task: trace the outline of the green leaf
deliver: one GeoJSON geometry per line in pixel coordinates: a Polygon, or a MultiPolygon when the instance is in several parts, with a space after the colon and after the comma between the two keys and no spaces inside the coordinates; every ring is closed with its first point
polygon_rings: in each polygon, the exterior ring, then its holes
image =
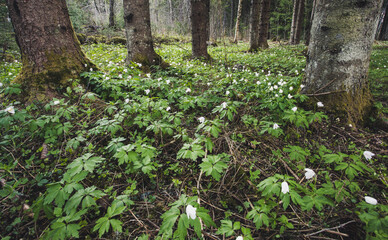
{"type": "Polygon", "coordinates": [[[184,212],[182,215],[181,213],[178,223],[178,227],[174,234],[174,239],[177,238],[183,240],[186,238],[187,234],[187,229],[189,226],[189,220],[186,214],[184,212]]]}
{"type": "Polygon", "coordinates": [[[93,228],[93,232],[98,230],[100,239],[104,233],[109,231],[110,226],[110,222],[108,217],[102,217],[97,220],[96,223],[95,227],[93,228]]]}

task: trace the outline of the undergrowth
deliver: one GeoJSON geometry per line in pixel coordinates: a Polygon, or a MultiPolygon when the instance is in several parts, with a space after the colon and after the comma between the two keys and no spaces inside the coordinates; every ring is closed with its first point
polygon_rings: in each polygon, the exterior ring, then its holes
{"type": "MultiPolygon", "coordinates": [[[[0,123],[1,220],[0,235],[3,239],[67,239],[71,238],[144,239],[234,239],[238,236],[248,239],[312,239],[322,237],[329,239],[386,239],[388,235],[388,209],[386,197],[387,177],[387,133],[357,128],[325,114],[325,103],[317,104],[313,110],[303,109],[302,104],[308,97],[299,94],[304,73],[305,59],[302,46],[278,46],[255,54],[247,53],[247,45],[222,45],[210,49],[211,63],[190,59],[190,45],[163,45],[156,51],[172,66],[165,70],[155,68],[150,74],[143,73],[139,64],[125,65],[126,49],[122,46],[99,44],[84,46],[85,52],[100,69],[92,69],[80,75],[87,83],[66,89],[63,99],[54,99],[46,104],[36,102],[26,106],[11,100],[7,96],[21,93],[19,87],[10,83],[20,70],[20,62],[0,63],[1,100],[0,123]]],[[[380,103],[380,108],[386,111],[386,94],[378,91],[384,75],[388,75],[387,64],[386,44],[382,44],[372,55],[371,71],[372,87],[380,103]]]]}

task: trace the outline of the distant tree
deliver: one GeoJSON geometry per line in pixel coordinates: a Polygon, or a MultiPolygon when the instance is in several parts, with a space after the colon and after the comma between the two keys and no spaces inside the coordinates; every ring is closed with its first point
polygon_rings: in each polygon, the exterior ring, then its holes
{"type": "Polygon", "coordinates": [[[237,43],[238,42],[239,28],[240,21],[242,10],[242,1],[244,0],[239,0],[238,5],[238,9],[237,13],[235,29],[235,33],[233,43],[237,43]]]}
{"type": "Polygon", "coordinates": [[[269,23],[270,15],[270,6],[271,0],[261,0],[260,13],[259,29],[258,34],[259,32],[258,39],[258,44],[259,48],[265,49],[269,47],[267,40],[268,38],[269,23]]]}
{"type": "Polygon", "coordinates": [[[13,0],[6,0],[10,16],[12,20],[17,42],[20,48],[23,66],[18,76],[14,79],[14,83],[20,84],[23,91],[22,100],[30,102],[34,100],[45,101],[57,96],[58,94],[57,89],[71,86],[69,79],[75,79],[79,78],[79,74],[92,66],[94,66],[81,50],[80,45],[75,35],[69,16],[65,0],[31,0],[27,1],[13,0]]]}
{"type": "Polygon", "coordinates": [[[116,26],[115,21],[115,10],[114,12],[115,6],[115,0],[110,0],[109,11],[109,27],[115,28],[114,27],[116,26]]]}
{"type": "Polygon", "coordinates": [[[209,18],[210,4],[210,0],[191,0],[191,15],[192,37],[192,56],[195,58],[199,58],[210,59],[210,56],[207,51],[207,43],[209,39],[209,18]]]}
{"type": "Polygon", "coordinates": [[[381,25],[379,31],[377,35],[377,40],[384,41],[388,41],[388,0],[385,4],[385,7],[381,15],[381,25]]]}
{"type": "Polygon", "coordinates": [[[344,0],[340,1],[317,1],[311,31],[311,37],[308,52],[306,71],[306,75],[302,92],[323,103],[326,109],[336,114],[343,120],[356,124],[364,123],[371,116],[373,103],[367,80],[370,57],[377,26],[380,10],[383,0],[365,0],[361,1],[349,0],[344,0]]]}
{"type": "Polygon", "coordinates": [[[258,48],[259,50],[258,41],[258,37],[259,33],[258,32],[259,28],[260,8],[260,4],[259,4],[261,0],[251,0],[251,7],[250,18],[249,43],[250,47],[249,48],[249,52],[257,51],[258,48]]]}
{"type": "Polygon", "coordinates": [[[305,5],[305,0],[294,0],[293,16],[292,21],[290,37],[289,43],[293,45],[301,43],[300,42],[300,38],[303,26],[304,13],[305,5]]]}
{"type": "Polygon", "coordinates": [[[265,49],[269,47],[267,40],[268,36],[269,23],[270,11],[270,4],[271,0],[251,0],[251,10],[250,33],[250,47],[249,52],[257,51],[259,49],[265,49]]]}
{"type": "Polygon", "coordinates": [[[124,10],[125,28],[127,43],[127,49],[128,53],[127,58],[127,63],[133,62],[140,63],[145,66],[158,65],[164,64],[161,58],[154,50],[153,45],[153,41],[151,31],[150,17],[149,4],[149,0],[123,0],[124,10]]]}

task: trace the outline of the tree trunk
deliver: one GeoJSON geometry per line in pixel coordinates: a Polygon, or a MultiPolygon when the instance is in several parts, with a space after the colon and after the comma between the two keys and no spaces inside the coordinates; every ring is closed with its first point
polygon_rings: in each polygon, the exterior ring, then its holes
{"type": "Polygon", "coordinates": [[[153,46],[153,41],[151,31],[149,4],[149,0],[123,0],[124,12],[125,28],[127,43],[127,49],[128,53],[126,61],[129,65],[132,61],[133,62],[139,63],[145,66],[158,65],[162,64],[163,62],[160,56],[155,53],[153,46]]]}
{"type": "Polygon", "coordinates": [[[67,6],[65,0],[54,1],[50,0],[7,0],[7,5],[14,29],[16,37],[21,53],[23,66],[20,73],[14,82],[20,84],[23,91],[22,100],[28,102],[35,100],[46,101],[59,96],[57,89],[72,86],[68,79],[78,79],[80,73],[94,66],[86,57],[81,50],[80,46],[70,21],[67,6]]]}
{"type": "Polygon", "coordinates": [[[313,0],[313,3],[311,12],[310,16],[310,20],[308,24],[306,37],[305,41],[305,45],[308,46],[310,41],[311,31],[311,26],[314,18],[314,14],[316,9],[316,0],[313,0]]]}
{"type": "Polygon", "coordinates": [[[295,39],[295,44],[299,44],[300,43],[300,39],[303,27],[304,14],[305,6],[305,0],[299,0],[298,9],[298,14],[296,24],[297,22],[295,36],[294,41],[295,39]]]}
{"type": "Polygon", "coordinates": [[[305,5],[304,7],[305,0],[295,0],[294,3],[293,15],[291,29],[290,38],[289,42],[291,45],[295,45],[300,43],[300,38],[303,26],[304,12],[305,5]]]}
{"type": "Polygon", "coordinates": [[[377,40],[384,41],[388,41],[388,2],[387,2],[384,10],[382,14],[382,23],[380,27],[380,30],[377,37],[377,40]]]}
{"type": "Polygon", "coordinates": [[[378,21],[379,12],[382,5],[382,0],[366,0],[362,1],[350,0],[344,0],[340,1],[317,1],[311,31],[311,37],[308,52],[306,71],[306,77],[304,83],[305,87],[301,92],[312,96],[318,101],[322,102],[327,110],[332,112],[344,120],[354,124],[361,124],[366,122],[372,112],[372,97],[368,85],[367,77],[371,52],[378,21]]]}
{"type": "Polygon", "coordinates": [[[300,0],[294,0],[293,11],[291,27],[289,43],[293,45],[297,43],[295,43],[296,30],[299,7],[299,4],[300,0]]]}
{"type": "Polygon", "coordinates": [[[210,59],[210,56],[207,51],[207,42],[209,39],[209,20],[210,0],[191,0],[191,14],[192,36],[192,56],[195,58],[199,58],[210,59]]]}
{"type": "Polygon", "coordinates": [[[115,5],[115,0],[110,0],[109,11],[110,11],[109,14],[109,27],[110,27],[114,28],[116,24],[115,23],[115,15],[114,11],[115,5]]]}
{"type": "Polygon", "coordinates": [[[238,42],[239,28],[240,21],[242,9],[242,0],[239,0],[238,4],[238,8],[236,20],[235,33],[235,34],[234,38],[233,43],[237,43],[238,42]]]}
{"type": "Polygon", "coordinates": [[[259,32],[258,39],[258,47],[264,49],[268,48],[269,46],[267,41],[268,35],[269,26],[270,8],[270,4],[271,0],[261,0],[260,13],[260,18],[259,27],[258,34],[259,32]]]}
{"type": "Polygon", "coordinates": [[[250,29],[249,43],[250,45],[249,52],[253,52],[258,50],[256,49],[259,49],[258,42],[258,37],[259,33],[258,32],[259,28],[260,10],[260,3],[259,5],[260,0],[251,0],[251,4],[250,29]]]}

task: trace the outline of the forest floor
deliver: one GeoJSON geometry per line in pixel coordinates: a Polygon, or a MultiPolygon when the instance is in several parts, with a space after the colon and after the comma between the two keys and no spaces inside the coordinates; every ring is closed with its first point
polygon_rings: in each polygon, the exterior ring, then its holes
{"type": "MultiPolygon", "coordinates": [[[[299,93],[305,65],[304,46],[291,46],[272,43],[270,49],[253,54],[247,52],[248,47],[244,42],[238,45],[222,44],[208,49],[214,61],[208,63],[190,58],[190,44],[174,44],[162,45],[155,50],[171,65],[168,69],[155,68],[149,73],[144,73],[140,64],[125,65],[126,49],[121,45],[94,44],[82,46],[87,55],[98,67],[82,74],[75,87],[63,90],[63,98],[44,103],[36,102],[26,106],[12,100],[9,96],[20,93],[18,86],[9,84],[22,68],[20,61],[0,62],[0,165],[1,239],[67,239],[71,238],[98,239],[234,239],[238,236],[248,239],[388,239],[387,167],[388,150],[388,133],[378,128],[357,128],[326,112],[325,106],[303,107],[307,97],[299,93]],[[193,210],[190,205],[196,208],[196,216],[192,218],[193,210]]],[[[388,42],[377,42],[372,53],[369,76],[371,89],[382,116],[386,118],[388,114],[388,42]]]]}

